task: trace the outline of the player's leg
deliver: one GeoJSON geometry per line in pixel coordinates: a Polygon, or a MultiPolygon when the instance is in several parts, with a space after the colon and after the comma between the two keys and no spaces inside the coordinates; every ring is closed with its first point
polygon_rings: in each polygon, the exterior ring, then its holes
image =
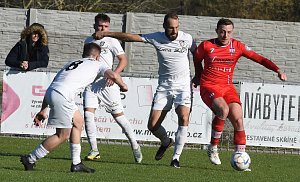
{"type": "Polygon", "coordinates": [[[185,144],[187,139],[187,132],[189,123],[190,107],[180,105],[175,110],[178,116],[178,128],[176,133],[175,138],[174,152],[172,158],[171,166],[178,168],[180,168],[179,161],[179,159],[183,150],[185,144]]]}
{"type": "Polygon", "coordinates": [[[244,152],[245,152],[246,144],[246,137],[244,128],[243,123],[242,108],[240,104],[238,103],[230,103],[229,105],[230,111],[228,117],[232,124],[234,128],[234,139],[235,151],[244,152]]]}
{"type": "Polygon", "coordinates": [[[88,160],[93,160],[100,159],[100,153],[98,149],[97,142],[97,127],[94,119],[95,117],[95,113],[96,109],[94,108],[85,108],[84,110],[85,128],[86,133],[88,141],[90,145],[90,151],[86,157],[85,155],[85,159],[88,160]]]}
{"type": "Polygon", "coordinates": [[[85,129],[87,137],[87,139],[90,145],[90,151],[87,156],[85,156],[86,161],[87,160],[93,160],[100,159],[100,155],[97,144],[97,129],[95,121],[95,111],[99,104],[98,98],[96,94],[97,93],[90,91],[93,84],[87,87],[86,87],[84,92],[83,93],[84,116],[85,125],[85,129]]]}
{"type": "Polygon", "coordinates": [[[111,113],[111,114],[117,123],[122,129],[122,130],[130,142],[134,157],[135,161],[139,164],[142,160],[142,156],[141,149],[137,141],[131,125],[130,123],[124,114],[123,109],[123,105],[121,101],[120,92],[120,88],[115,84],[110,87],[106,87],[100,91],[99,96],[99,100],[105,105],[106,109],[107,112],[111,113]]]}
{"type": "Polygon", "coordinates": [[[151,110],[148,122],[148,128],[152,133],[154,136],[158,138],[161,142],[161,144],[155,156],[155,160],[161,160],[164,155],[165,151],[174,144],[174,142],[172,138],[169,138],[165,129],[161,124],[163,121],[168,111],[166,110],[151,110]]]}
{"type": "Polygon", "coordinates": [[[80,153],[81,155],[81,146],[80,142],[81,134],[82,129],[84,120],[79,110],[76,110],[73,116],[73,126],[71,130],[70,139],[70,146],[72,162],[71,167],[71,172],[84,172],[91,173],[95,172],[95,170],[87,167],[81,162],[80,153]]]}
{"type": "Polygon", "coordinates": [[[56,129],[56,133],[54,135],[50,136],[47,138],[39,145],[28,155],[25,155],[21,156],[21,161],[25,168],[25,170],[33,170],[33,166],[34,167],[37,160],[45,157],[48,153],[52,151],[58,146],[69,138],[71,129],[56,129]]]}
{"type": "Polygon", "coordinates": [[[172,95],[168,94],[167,91],[156,91],[155,95],[154,96],[152,106],[149,117],[148,122],[148,128],[152,133],[154,136],[158,138],[161,142],[161,144],[155,156],[156,161],[157,160],[161,160],[164,155],[165,151],[171,146],[172,146],[174,142],[173,139],[168,137],[165,129],[161,124],[166,116],[168,112],[172,107],[172,102],[173,100],[172,95]]]}
{"type": "Polygon", "coordinates": [[[70,135],[72,124],[72,119],[73,109],[68,109],[73,107],[73,103],[69,103],[63,96],[55,91],[49,89],[46,93],[45,98],[46,102],[49,104],[50,110],[48,121],[47,125],[53,127],[57,128],[55,134],[51,136],[46,139],[38,146],[32,151],[31,155],[21,156],[21,161],[25,168],[25,170],[32,170],[35,162],[39,159],[45,157],[49,152],[53,150],[59,145],[68,139],[70,135]]]}
{"type": "Polygon", "coordinates": [[[178,128],[176,133],[175,138],[174,152],[172,158],[171,166],[178,168],[180,168],[179,161],[180,156],[182,152],[187,139],[187,132],[189,123],[189,119],[191,110],[192,100],[190,87],[191,86],[187,85],[186,86],[182,88],[186,88],[186,91],[174,92],[175,96],[173,100],[175,108],[176,108],[175,111],[178,117],[178,128]]]}
{"type": "Polygon", "coordinates": [[[243,118],[242,111],[241,102],[234,86],[232,84],[229,89],[226,93],[224,97],[226,101],[229,105],[229,113],[228,117],[232,124],[234,128],[234,137],[235,151],[245,151],[246,143],[246,138],[243,123],[243,118]]]}
{"type": "Polygon", "coordinates": [[[225,121],[228,115],[229,109],[227,103],[223,97],[224,89],[226,89],[226,87],[222,87],[215,85],[208,85],[202,86],[201,84],[200,90],[200,94],[203,101],[213,112],[215,116],[212,121],[212,125],[211,138],[210,145],[208,145],[208,151],[207,149],[208,156],[211,162],[216,165],[220,165],[221,163],[218,152],[218,146],[221,135],[222,134],[225,123],[225,121]]]}
{"type": "Polygon", "coordinates": [[[125,116],[123,112],[119,113],[113,114],[112,115],[118,124],[122,129],[124,133],[128,139],[131,145],[132,150],[133,152],[134,158],[137,163],[141,163],[142,159],[142,156],[141,149],[138,143],[137,142],[136,138],[131,125],[127,118],[125,116]]]}
{"type": "Polygon", "coordinates": [[[210,142],[212,146],[217,146],[219,143],[220,138],[224,128],[226,118],[227,118],[229,112],[229,108],[226,102],[223,97],[218,97],[220,98],[215,98],[212,103],[212,111],[214,112],[215,116],[212,122],[212,129],[211,142],[210,142]]]}

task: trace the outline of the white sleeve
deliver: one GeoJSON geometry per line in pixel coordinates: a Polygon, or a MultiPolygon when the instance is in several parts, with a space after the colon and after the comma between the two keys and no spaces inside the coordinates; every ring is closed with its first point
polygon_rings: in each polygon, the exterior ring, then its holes
{"type": "Polygon", "coordinates": [[[120,43],[117,39],[111,39],[112,42],[110,43],[112,43],[110,49],[110,50],[113,54],[114,56],[118,56],[124,54],[125,54],[125,53],[120,43]]]}
{"type": "Polygon", "coordinates": [[[143,34],[142,33],[141,37],[144,43],[148,43],[153,44],[155,41],[156,43],[159,38],[160,40],[161,35],[160,37],[161,32],[153,32],[155,33],[143,34]]]}

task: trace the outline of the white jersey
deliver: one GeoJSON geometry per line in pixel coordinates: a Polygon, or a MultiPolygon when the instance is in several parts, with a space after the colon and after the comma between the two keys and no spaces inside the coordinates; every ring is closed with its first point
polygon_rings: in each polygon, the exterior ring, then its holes
{"type": "Polygon", "coordinates": [[[95,59],[91,58],[84,58],[74,61],[72,61],[66,64],[57,74],[52,82],[49,87],[57,91],[61,94],[68,100],[70,101],[75,99],[75,95],[80,89],[85,87],[94,81],[98,74],[103,76],[105,72],[109,68],[107,65],[100,61],[96,61],[95,59]]]}
{"type": "Polygon", "coordinates": [[[189,50],[192,52],[196,49],[196,44],[193,40],[191,35],[183,32],[179,30],[176,40],[171,41],[166,37],[165,32],[158,32],[147,34],[142,34],[141,37],[144,42],[152,44],[156,48],[159,66],[158,75],[159,73],[159,79],[162,80],[168,79],[176,77],[180,77],[184,75],[190,76],[189,60],[188,56],[189,50]]]}
{"type": "Polygon", "coordinates": [[[88,37],[87,37],[84,43],[89,43],[93,42],[97,44],[101,47],[100,61],[102,61],[106,63],[109,67],[111,69],[112,69],[114,57],[124,54],[126,54],[125,53],[120,43],[117,39],[109,37],[105,37],[99,40],[95,40],[92,36],[88,37]]]}

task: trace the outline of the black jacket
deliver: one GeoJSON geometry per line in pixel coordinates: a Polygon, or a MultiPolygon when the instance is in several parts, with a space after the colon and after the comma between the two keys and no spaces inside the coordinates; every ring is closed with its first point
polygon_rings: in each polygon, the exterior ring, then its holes
{"type": "Polygon", "coordinates": [[[31,25],[23,30],[21,34],[21,40],[15,44],[15,45],[10,51],[6,58],[5,63],[7,66],[21,69],[20,64],[23,60],[28,61],[28,69],[25,71],[29,71],[38,68],[42,67],[46,68],[48,66],[49,58],[49,49],[47,43],[48,43],[48,39],[46,31],[42,27],[34,25],[31,25]],[[37,32],[41,35],[38,41],[35,45],[36,46],[32,46],[31,40],[31,36],[32,32],[37,32]]]}

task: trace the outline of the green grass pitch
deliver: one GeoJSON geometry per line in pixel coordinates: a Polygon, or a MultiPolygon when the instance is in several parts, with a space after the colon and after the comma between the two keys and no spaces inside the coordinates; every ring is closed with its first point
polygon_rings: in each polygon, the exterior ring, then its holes
{"type": "MultiPolygon", "coordinates": [[[[252,162],[251,166],[252,172],[243,172],[235,171],[230,165],[230,161],[231,152],[225,151],[220,151],[220,157],[222,161],[222,165],[218,166],[212,165],[209,161],[205,151],[198,149],[189,149],[185,148],[180,159],[181,168],[177,169],[169,166],[170,164],[173,148],[169,149],[161,161],[155,161],[154,157],[157,147],[142,146],[143,160],[141,164],[135,164],[130,146],[126,144],[99,144],[101,155],[100,161],[83,161],[86,165],[96,169],[96,172],[92,174],[82,173],[69,173],[71,162],[68,142],[64,143],[46,157],[38,161],[34,171],[24,171],[23,167],[19,161],[19,156],[30,152],[42,141],[37,139],[6,137],[1,136],[0,139],[1,146],[0,151],[0,181],[18,181],[27,182],[36,181],[40,182],[55,181],[72,181],[76,182],[89,181],[156,181],[169,181],[173,182],[178,181],[185,181],[189,182],[196,181],[249,181],[253,182],[260,181],[300,181],[300,156],[289,154],[273,154],[249,152],[252,162]]],[[[88,153],[89,149],[87,142],[82,142],[82,158],[88,153]]]]}

